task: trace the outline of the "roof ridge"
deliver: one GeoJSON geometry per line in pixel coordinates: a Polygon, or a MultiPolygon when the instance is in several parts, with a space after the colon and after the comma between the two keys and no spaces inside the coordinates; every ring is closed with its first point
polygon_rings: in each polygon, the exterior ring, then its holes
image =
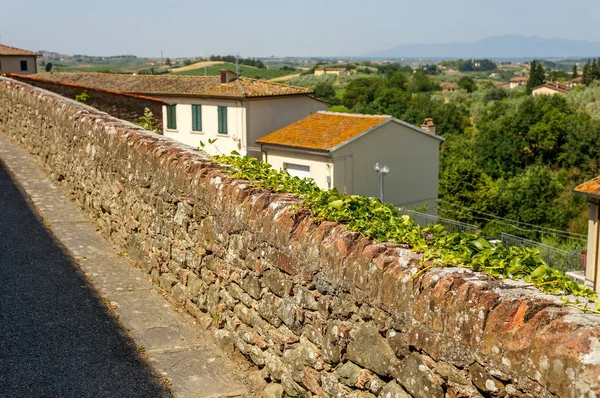
{"type": "Polygon", "coordinates": [[[250,80],[257,81],[263,83],[267,83],[271,85],[273,85],[285,87],[289,87],[298,88],[310,91],[310,93],[315,93],[312,89],[300,86],[290,85],[285,84],[276,82],[272,82],[268,80],[265,80],[248,77],[242,75],[238,75],[238,80],[242,79],[246,80],[250,80]]]}
{"type": "Polygon", "coordinates": [[[37,52],[32,51],[16,47],[3,44],[0,43],[0,47],[4,47],[9,49],[16,50],[23,52],[29,53],[31,55],[39,55],[39,53],[37,52]]]}
{"type": "Polygon", "coordinates": [[[331,112],[333,111],[318,111],[317,113],[330,115],[341,116],[355,117],[368,118],[393,118],[393,116],[389,115],[364,114],[356,113],[333,112],[331,112]]]}

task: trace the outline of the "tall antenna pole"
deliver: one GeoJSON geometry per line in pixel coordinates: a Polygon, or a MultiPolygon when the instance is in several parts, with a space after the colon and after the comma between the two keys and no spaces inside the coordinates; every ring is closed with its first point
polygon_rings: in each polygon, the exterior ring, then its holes
{"type": "Polygon", "coordinates": [[[239,66],[238,61],[239,57],[240,56],[236,55],[236,72],[239,76],[240,71],[239,73],[239,66]]]}

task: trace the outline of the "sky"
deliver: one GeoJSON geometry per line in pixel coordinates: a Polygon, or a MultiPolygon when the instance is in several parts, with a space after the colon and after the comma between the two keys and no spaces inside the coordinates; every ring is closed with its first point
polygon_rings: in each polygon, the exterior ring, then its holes
{"type": "Polygon", "coordinates": [[[0,0],[0,43],[35,51],[44,50],[68,54],[105,55],[130,54],[146,57],[160,57],[162,49],[165,57],[184,57],[232,54],[244,57],[289,56],[356,56],[390,48],[400,44],[472,41],[487,37],[509,34],[600,41],[600,31],[597,27],[600,4],[599,0],[579,0],[575,2],[552,0],[429,0],[425,1],[383,0],[305,0],[301,1],[229,0],[202,1],[198,0],[108,0],[96,1],[74,0],[0,0]]]}

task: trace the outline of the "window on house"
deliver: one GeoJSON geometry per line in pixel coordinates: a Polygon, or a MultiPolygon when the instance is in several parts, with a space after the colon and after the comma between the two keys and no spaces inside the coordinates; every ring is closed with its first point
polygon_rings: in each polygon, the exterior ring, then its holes
{"type": "Polygon", "coordinates": [[[202,110],[201,105],[192,105],[192,130],[195,131],[202,131],[202,110]]]}
{"type": "Polygon", "coordinates": [[[177,128],[176,113],[176,105],[167,105],[167,129],[174,130],[178,129],[177,128]]]}
{"type": "Polygon", "coordinates": [[[218,109],[218,133],[221,134],[228,134],[227,115],[227,107],[223,106],[219,106],[218,109]]]}
{"type": "Polygon", "coordinates": [[[23,71],[27,71],[28,69],[28,65],[27,60],[21,60],[20,63],[20,70],[23,71]]]}
{"type": "Polygon", "coordinates": [[[290,176],[294,177],[305,178],[310,178],[311,176],[310,167],[311,166],[288,163],[283,163],[283,168],[290,176]]]}

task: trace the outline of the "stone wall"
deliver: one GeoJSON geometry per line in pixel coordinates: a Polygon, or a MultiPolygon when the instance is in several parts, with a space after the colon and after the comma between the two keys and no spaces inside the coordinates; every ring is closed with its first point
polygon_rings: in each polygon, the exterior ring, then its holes
{"type": "Polygon", "coordinates": [[[48,90],[66,97],[72,99],[86,91],[89,96],[89,99],[86,104],[120,119],[126,120],[135,123],[139,117],[144,115],[145,108],[150,109],[154,116],[156,124],[162,128],[163,125],[162,110],[163,101],[143,96],[129,94],[125,94],[109,91],[92,89],[73,84],[59,83],[44,80],[38,76],[9,75],[14,79],[28,84],[48,90]]]}
{"type": "Polygon", "coordinates": [[[187,307],[192,314],[210,313],[215,336],[224,348],[238,351],[260,368],[268,381],[267,396],[280,396],[283,389],[289,396],[380,397],[467,397],[482,396],[547,397],[595,397],[600,391],[600,317],[562,306],[556,297],[543,295],[524,283],[492,280],[484,275],[459,268],[433,269],[414,279],[421,256],[399,245],[374,243],[331,222],[316,224],[290,195],[274,194],[230,177],[199,153],[156,134],[152,134],[77,103],[8,79],[0,79],[0,131],[4,131],[40,160],[50,175],[59,182],[92,218],[104,234],[127,251],[155,281],[187,307]]]}

